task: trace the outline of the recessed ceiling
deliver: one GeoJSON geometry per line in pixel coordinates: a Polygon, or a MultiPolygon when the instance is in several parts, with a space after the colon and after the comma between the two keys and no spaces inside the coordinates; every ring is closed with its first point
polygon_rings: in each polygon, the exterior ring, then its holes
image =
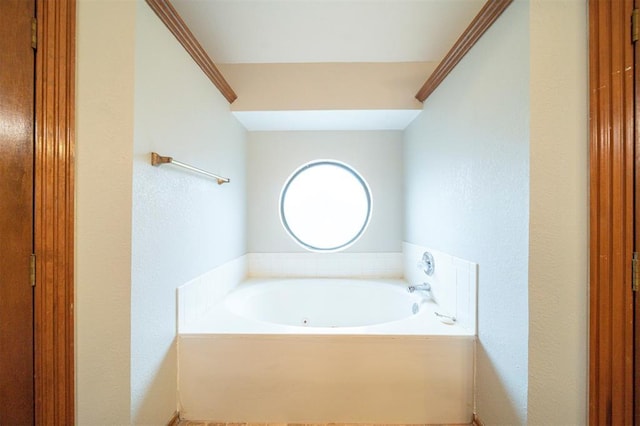
{"type": "MultiPolygon", "coordinates": [[[[367,63],[380,67],[385,63],[437,63],[441,60],[484,5],[486,0],[171,0],[174,7],[214,62],[221,64],[246,64],[278,64],[367,63]]],[[[411,108],[399,109],[392,104],[372,107],[366,102],[354,110],[351,91],[340,91],[341,99],[336,100],[337,108],[330,110],[315,96],[305,110],[276,108],[278,96],[266,96],[263,73],[258,73],[254,78],[261,84],[247,86],[241,82],[235,89],[239,95],[259,97],[266,104],[256,110],[233,111],[237,119],[249,130],[376,130],[403,129],[420,113],[418,109],[411,108]]],[[[398,77],[386,77],[366,90],[371,96],[380,97],[398,77]]],[[[308,90],[299,90],[287,94],[291,87],[277,87],[289,97],[296,96],[304,97],[308,90]]],[[[309,87],[332,83],[316,75],[309,87]]],[[[408,102],[415,101],[409,88],[408,102]]],[[[416,93],[420,83],[416,83],[416,93]]]]}
{"type": "Polygon", "coordinates": [[[232,111],[238,121],[249,131],[317,131],[330,130],[339,131],[344,130],[355,131],[378,130],[403,130],[419,115],[420,110],[316,110],[312,111],[232,111]]]}
{"type": "Polygon", "coordinates": [[[213,60],[218,63],[305,63],[328,62],[411,62],[440,61],[484,4],[486,0],[172,0],[173,5],[213,60]]]}

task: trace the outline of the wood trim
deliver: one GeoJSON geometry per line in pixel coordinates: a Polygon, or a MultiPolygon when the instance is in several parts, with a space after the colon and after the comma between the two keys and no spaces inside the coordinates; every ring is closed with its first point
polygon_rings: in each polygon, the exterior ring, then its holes
{"type": "Polygon", "coordinates": [[[513,0],[488,0],[470,24],[458,39],[454,45],[439,64],[415,96],[420,102],[424,102],[427,98],[441,83],[460,61],[497,19],[507,7],[511,4],[513,0]]]}
{"type": "Polygon", "coordinates": [[[180,416],[179,411],[176,411],[171,418],[167,424],[167,426],[178,426],[180,422],[180,416]]]}
{"type": "Polygon", "coordinates": [[[615,424],[633,424],[633,297],[631,289],[631,259],[633,247],[633,154],[634,111],[633,52],[630,36],[630,22],[633,0],[611,1],[589,0],[590,181],[590,307],[589,324],[589,421],[590,425],[615,424]]]}
{"type": "MultiPolygon", "coordinates": [[[[634,68],[635,106],[634,139],[635,149],[634,182],[635,199],[634,212],[634,252],[640,252],[640,100],[640,68],[640,43],[636,42],[633,47],[634,53],[634,68]]],[[[640,291],[635,292],[634,335],[634,403],[634,420],[633,424],[640,425],[640,291]]],[[[634,0],[634,9],[640,9],[640,0],[634,0]]]]}
{"type": "Polygon", "coordinates": [[[146,2],[176,38],[220,92],[227,99],[229,103],[233,103],[237,98],[237,96],[209,56],[192,33],[173,6],[169,0],[146,0],[146,2]]]}
{"type": "Polygon", "coordinates": [[[477,415],[477,414],[474,413],[473,415],[472,422],[471,424],[474,426],[484,426],[483,422],[481,421],[477,415]]]}
{"type": "Polygon", "coordinates": [[[35,424],[70,425],[75,423],[74,402],[74,211],[75,88],[75,40],[76,0],[37,0],[38,44],[36,55],[36,85],[35,197],[35,231],[36,275],[35,298],[35,424]]]}

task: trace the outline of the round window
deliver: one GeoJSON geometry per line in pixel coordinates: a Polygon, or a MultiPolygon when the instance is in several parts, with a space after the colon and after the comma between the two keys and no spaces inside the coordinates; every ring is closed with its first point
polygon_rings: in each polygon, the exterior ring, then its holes
{"type": "Polygon", "coordinates": [[[335,160],[318,160],[306,164],[297,169],[287,180],[280,195],[280,215],[283,226],[293,239],[308,250],[315,251],[338,251],[346,248],[358,240],[365,230],[371,217],[372,201],[370,190],[362,176],[351,167],[335,160]]]}

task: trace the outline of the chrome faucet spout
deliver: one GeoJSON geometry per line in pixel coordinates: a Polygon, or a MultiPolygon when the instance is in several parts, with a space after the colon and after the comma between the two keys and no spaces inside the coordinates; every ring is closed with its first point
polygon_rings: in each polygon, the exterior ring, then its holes
{"type": "Polygon", "coordinates": [[[428,283],[425,283],[417,285],[413,286],[410,286],[407,288],[408,292],[413,293],[416,291],[430,292],[431,290],[431,285],[428,283]]]}

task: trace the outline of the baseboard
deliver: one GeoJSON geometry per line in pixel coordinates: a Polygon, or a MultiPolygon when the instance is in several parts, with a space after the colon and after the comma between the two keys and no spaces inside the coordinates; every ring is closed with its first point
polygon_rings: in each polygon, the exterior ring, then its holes
{"type": "Polygon", "coordinates": [[[484,426],[483,422],[479,419],[478,415],[474,413],[473,416],[472,421],[472,425],[475,426],[484,426]]]}
{"type": "Polygon", "coordinates": [[[176,411],[168,422],[167,425],[168,426],[177,426],[180,420],[180,413],[177,411],[176,411]]]}

